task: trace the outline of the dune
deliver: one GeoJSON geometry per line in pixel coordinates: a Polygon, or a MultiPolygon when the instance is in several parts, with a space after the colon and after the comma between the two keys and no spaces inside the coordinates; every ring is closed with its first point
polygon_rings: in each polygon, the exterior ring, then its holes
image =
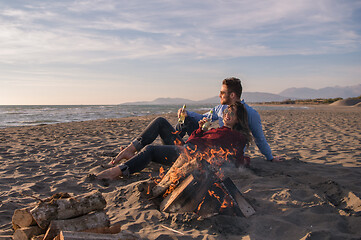
{"type": "Polygon", "coordinates": [[[352,106],[357,107],[361,107],[361,102],[358,103],[352,106]]]}
{"type": "Polygon", "coordinates": [[[330,104],[330,106],[353,106],[360,103],[361,101],[361,99],[342,99],[344,100],[339,100],[335,102],[330,104]]]}

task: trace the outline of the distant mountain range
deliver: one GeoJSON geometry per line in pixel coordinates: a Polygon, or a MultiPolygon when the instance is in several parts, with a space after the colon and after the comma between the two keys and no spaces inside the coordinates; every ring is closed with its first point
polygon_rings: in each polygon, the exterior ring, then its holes
{"type": "MultiPolygon", "coordinates": [[[[283,101],[287,99],[304,99],[327,98],[335,98],[339,97],[344,98],[356,97],[361,95],[361,84],[353,86],[345,87],[334,86],[336,87],[328,87],[319,89],[303,88],[289,88],[285,90],[278,94],[267,93],[263,92],[242,92],[242,98],[247,102],[251,103],[262,102],[283,101]]],[[[152,101],[148,101],[132,102],[123,103],[123,105],[172,105],[174,104],[179,105],[186,104],[190,105],[213,104],[219,104],[219,99],[218,95],[204,100],[197,101],[181,98],[158,98],[152,101]]]]}
{"type": "MultiPolygon", "coordinates": [[[[190,105],[216,104],[219,104],[220,100],[218,95],[214,97],[208,98],[203,100],[197,101],[181,98],[158,98],[152,101],[148,101],[130,102],[124,103],[121,105],[181,105],[185,104],[190,105]]],[[[242,94],[242,98],[247,102],[263,102],[278,101],[282,101],[290,98],[286,97],[283,97],[276,94],[257,92],[245,92],[242,94]]]]}
{"type": "Polygon", "coordinates": [[[337,86],[333,87],[327,87],[319,89],[305,88],[289,88],[278,94],[289,98],[307,99],[322,98],[337,98],[339,97],[344,98],[357,97],[361,95],[361,84],[356,85],[344,87],[337,86]]]}

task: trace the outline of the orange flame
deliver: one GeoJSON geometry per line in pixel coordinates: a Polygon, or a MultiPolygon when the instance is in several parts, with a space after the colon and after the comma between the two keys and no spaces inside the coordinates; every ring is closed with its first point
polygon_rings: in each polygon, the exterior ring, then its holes
{"type": "Polygon", "coordinates": [[[177,145],[183,145],[182,141],[178,139],[175,139],[174,144],[177,145]]]}
{"type": "MultiPolygon", "coordinates": [[[[199,164],[198,165],[200,173],[204,173],[208,169],[220,179],[224,179],[222,167],[226,162],[233,162],[234,158],[235,150],[230,150],[221,148],[210,148],[206,151],[199,151],[196,145],[194,150],[186,145],[182,156],[185,160],[185,162],[188,162],[196,160],[199,164]]],[[[221,189],[224,193],[224,197],[217,196],[216,191],[208,190],[208,194],[212,197],[216,198],[220,205],[220,211],[223,211],[223,209],[234,206],[234,204],[231,197],[229,196],[227,191],[223,188],[221,184],[216,182],[214,183],[216,187],[221,189]]],[[[181,178],[185,176],[185,173],[182,172],[180,168],[173,168],[167,175],[169,174],[169,181],[172,182],[162,197],[165,197],[172,193],[178,185],[181,178]]],[[[203,205],[206,200],[206,196],[204,196],[201,202],[198,206],[196,211],[199,212],[203,205]]],[[[165,175],[165,170],[161,167],[159,171],[159,175],[162,179],[165,175]]],[[[181,145],[182,144],[180,140],[176,139],[174,143],[177,145],[181,145]]],[[[175,135],[177,132],[174,132],[175,135]]]]}
{"type": "Polygon", "coordinates": [[[229,207],[233,207],[234,204],[227,192],[220,183],[216,182],[213,184],[217,187],[222,190],[225,195],[225,198],[224,196],[223,201],[220,207],[220,209],[224,209],[229,207]]]}
{"type": "Polygon", "coordinates": [[[219,196],[214,193],[216,192],[209,190],[208,191],[209,195],[215,197],[218,201],[218,202],[222,203],[219,196]]]}
{"type": "MultiPolygon", "coordinates": [[[[200,163],[203,161],[209,163],[211,170],[218,178],[223,179],[224,177],[221,167],[226,161],[229,161],[229,156],[233,154],[229,150],[225,150],[221,148],[217,149],[209,149],[209,151],[197,151],[197,146],[195,146],[195,149],[192,149],[188,146],[186,146],[183,156],[186,160],[187,163],[195,159],[200,163]]],[[[173,191],[181,178],[184,177],[184,173],[181,172],[179,168],[175,168],[172,172],[169,173],[170,181],[174,185],[167,189],[165,195],[167,195],[173,191]]],[[[206,168],[202,167],[202,164],[198,164],[199,168],[198,170],[202,173],[202,172],[206,171],[206,168]]],[[[163,167],[160,170],[160,177],[163,178],[165,174],[163,167]]]]}
{"type": "Polygon", "coordinates": [[[174,171],[170,172],[170,181],[175,184],[177,184],[179,180],[182,176],[182,174],[179,168],[174,168],[174,171]]]}
{"type": "Polygon", "coordinates": [[[232,202],[228,195],[226,195],[223,200],[223,202],[220,207],[222,209],[228,208],[229,207],[233,207],[233,200],[232,202]]]}
{"type": "MultiPolygon", "coordinates": [[[[177,138],[174,140],[174,144],[177,145],[182,145],[185,143],[181,141],[181,140],[177,138]]],[[[181,131],[179,131],[172,132],[173,135],[175,135],[179,133],[181,131]]]]}
{"type": "Polygon", "coordinates": [[[164,197],[165,197],[171,193],[172,192],[173,192],[176,187],[179,183],[179,181],[184,175],[180,170],[179,168],[174,168],[169,174],[169,180],[171,183],[171,184],[166,191],[163,196],[164,197]]]}
{"type": "Polygon", "coordinates": [[[147,190],[147,195],[151,194],[150,193],[150,185],[148,185],[147,190]]]}
{"type": "Polygon", "coordinates": [[[201,202],[198,206],[197,208],[197,212],[199,212],[201,208],[201,207],[203,204],[205,200],[205,196],[204,196],[201,202]]]}
{"type": "Polygon", "coordinates": [[[160,166],[159,173],[160,178],[163,178],[165,174],[165,172],[162,166],[161,168],[160,166]]]}
{"type": "Polygon", "coordinates": [[[167,196],[175,190],[176,186],[175,184],[171,184],[163,195],[163,198],[167,197],[167,196]]]}

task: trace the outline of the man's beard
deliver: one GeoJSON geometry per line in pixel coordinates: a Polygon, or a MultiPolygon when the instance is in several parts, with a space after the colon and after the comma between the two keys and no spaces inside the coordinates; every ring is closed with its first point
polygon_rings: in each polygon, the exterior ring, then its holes
{"type": "Polygon", "coordinates": [[[221,100],[221,104],[224,105],[229,105],[230,103],[230,98],[231,97],[227,96],[222,99],[221,100]]]}

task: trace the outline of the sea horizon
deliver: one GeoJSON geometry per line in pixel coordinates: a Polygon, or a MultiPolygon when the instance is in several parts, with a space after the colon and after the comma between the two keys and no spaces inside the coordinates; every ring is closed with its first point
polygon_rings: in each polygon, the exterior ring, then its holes
{"type": "MultiPolygon", "coordinates": [[[[0,128],[28,126],[47,124],[52,124],[70,122],[85,121],[103,119],[109,119],[141,116],[150,115],[167,114],[172,113],[176,114],[181,105],[177,104],[162,105],[147,105],[117,104],[112,105],[107,105],[0,105],[0,128]]],[[[280,110],[301,109],[306,107],[284,106],[261,106],[257,105],[253,107],[257,110],[280,110]]],[[[212,104],[195,105],[189,104],[191,105],[187,105],[187,110],[201,112],[206,112],[216,105],[212,104]]]]}

